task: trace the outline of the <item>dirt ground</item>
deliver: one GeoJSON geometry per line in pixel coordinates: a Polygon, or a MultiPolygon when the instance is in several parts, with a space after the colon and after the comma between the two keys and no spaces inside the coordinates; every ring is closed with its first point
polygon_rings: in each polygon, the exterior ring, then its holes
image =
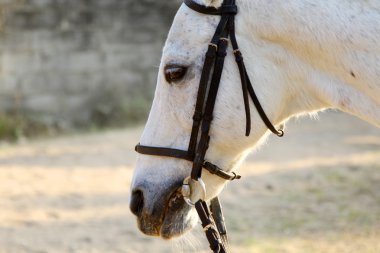
{"type": "MultiPolygon", "coordinates": [[[[380,130],[350,116],[332,112],[321,114],[319,120],[302,119],[291,121],[287,126],[286,136],[282,139],[271,137],[266,145],[249,157],[240,170],[243,180],[228,186],[222,196],[231,243],[231,252],[278,253],[380,253],[380,130]]],[[[0,252],[11,253],[81,253],[194,252],[209,252],[199,228],[182,238],[171,241],[145,237],[138,232],[135,221],[128,208],[128,195],[135,155],[132,149],[139,137],[142,128],[137,128],[27,142],[16,145],[0,144],[0,252]]]]}

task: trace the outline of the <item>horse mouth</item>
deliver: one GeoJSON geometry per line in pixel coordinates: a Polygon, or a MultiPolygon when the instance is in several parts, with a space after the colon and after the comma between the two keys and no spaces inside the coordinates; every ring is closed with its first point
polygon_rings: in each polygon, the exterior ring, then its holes
{"type": "Polygon", "coordinates": [[[158,219],[148,215],[144,215],[138,219],[139,227],[140,231],[147,235],[152,236],[160,237],[164,239],[170,239],[181,236],[189,230],[194,226],[194,219],[192,219],[190,214],[191,208],[185,201],[183,197],[179,188],[174,191],[169,197],[164,206],[161,210],[163,210],[160,218],[158,219]]]}
{"type": "Polygon", "coordinates": [[[185,201],[180,191],[181,190],[177,190],[170,197],[165,210],[162,224],[160,230],[160,236],[165,239],[169,239],[180,236],[186,232],[191,229],[191,219],[189,219],[189,213],[191,208],[185,201]]]}

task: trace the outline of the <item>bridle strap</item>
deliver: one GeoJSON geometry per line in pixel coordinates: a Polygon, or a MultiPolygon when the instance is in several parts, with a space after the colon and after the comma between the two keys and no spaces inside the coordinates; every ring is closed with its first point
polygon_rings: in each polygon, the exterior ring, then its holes
{"type": "Polygon", "coordinates": [[[191,0],[184,0],[184,2],[187,6],[195,11],[203,14],[212,15],[225,15],[223,14],[232,15],[236,15],[238,10],[236,5],[223,5],[219,8],[211,7],[204,6],[197,3],[191,0]]]}
{"type": "Polygon", "coordinates": [[[199,86],[193,119],[193,123],[192,130],[188,147],[189,153],[195,156],[195,151],[197,146],[198,140],[199,131],[203,117],[203,113],[204,103],[210,77],[211,70],[215,60],[217,47],[210,43],[207,50],[204,63],[199,86]]]}
{"type": "MultiPolygon", "coordinates": [[[[269,130],[276,135],[280,137],[284,136],[284,131],[281,129],[276,129],[269,119],[264,110],[254,90],[248,75],[246,69],[243,59],[242,54],[238,46],[235,33],[235,22],[233,17],[229,21],[229,34],[235,57],[238,66],[241,79],[242,88],[243,92],[243,98],[245,110],[246,118],[246,136],[249,136],[251,131],[251,119],[249,102],[248,98],[248,94],[249,94],[253,102],[260,117],[269,130]]],[[[237,14],[237,7],[234,0],[229,4],[225,4],[226,0],[220,8],[208,7],[201,5],[197,3],[192,0],[185,0],[184,3],[191,9],[195,11],[203,14],[212,15],[222,15],[222,19],[224,15],[232,15],[232,16],[237,14]]]]}
{"type": "Polygon", "coordinates": [[[146,155],[160,156],[188,160],[186,161],[191,161],[193,160],[193,156],[192,156],[186,151],[162,147],[157,147],[143,146],[139,144],[135,146],[135,151],[138,153],[146,155]]]}
{"type": "MultiPolygon", "coordinates": [[[[227,252],[226,248],[227,244],[222,241],[221,235],[215,222],[213,217],[215,217],[210,211],[208,207],[206,202],[204,200],[200,200],[195,203],[195,208],[201,221],[201,224],[206,235],[206,237],[209,243],[210,249],[215,253],[225,253],[227,252]]],[[[226,239],[226,237],[223,238],[226,239]]]]}
{"type": "MultiPolygon", "coordinates": [[[[156,156],[168,157],[186,160],[192,162],[195,158],[186,151],[176,149],[156,147],[143,146],[139,144],[135,146],[135,151],[140,154],[156,156]]],[[[222,169],[216,165],[211,163],[205,160],[201,166],[213,175],[215,175],[225,180],[229,180],[230,181],[242,178],[241,176],[233,172],[227,172],[222,169]]]]}
{"type": "Polygon", "coordinates": [[[219,234],[223,244],[226,245],[228,245],[228,239],[226,226],[225,221],[222,210],[222,207],[218,197],[216,197],[210,201],[210,210],[216,226],[218,230],[219,234]]]}
{"type": "MultiPolygon", "coordinates": [[[[218,46],[217,55],[214,66],[214,70],[210,85],[208,96],[205,104],[205,108],[203,114],[203,118],[200,130],[201,132],[199,141],[193,164],[191,175],[192,179],[196,180],[201,177],[202,169],[202,163],[205,159],[206,152],[209,146],[210,137],[209,134],[213,117],[213,113],[222,73],[225,59],[228,42],[225,37],[220,37],[217,46],[218,46]]],[[[221,23],[228,22],[228,17],[223,20],[223,16],[221,23]]]]}

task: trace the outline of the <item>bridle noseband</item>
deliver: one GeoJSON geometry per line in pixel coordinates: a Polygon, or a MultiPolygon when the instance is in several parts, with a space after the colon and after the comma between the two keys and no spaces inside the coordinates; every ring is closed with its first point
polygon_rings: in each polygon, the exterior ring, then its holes
{"type": "Polygon", "coordinates": [[[246,119],[246,130],[245,135],[249,137],[251,130],[251,118],[249,100],[250,96],[261,118],[270,131],[280,137],[284,135],[283,129],[277,130],[273,125],[265,113],[256,95],[246,70],[241,52],[238,46],[235,34],[235,15],[239,12],[234,0],[225,0],[220,8],[208,7],[199,4],[191,0],[184,0],[185,4],[194,11],[204,14],[221,16],[220,21],[212,38],[208,46],[199,85],[193,120],[192,130],[187,151],[176,149],[161,147],[155,147],[145,146],[138,144],[135,149],[138,153],[146,155],[161,156],[187,160],[193,163],[192,166],[191,176],[185,179],[182,188],[182,194],[186,202],[195,206],[201,221],[212,251],[216,253],[226,253],[227,237],[221,206],[217,197],[211,200],[210,209],[208,207],[205,200],[206,190],[205,186],[201,178],[203,169],[226,180],[240,179],[240,176],[233,172],[226,172],[214,164],[205,160],[205,156],[209,145],[210,138],[209,134],[213,117],[213,113],[220,82],[229,40],[231,43],[240,75],[246,119]],[[202,192],[201,196],[195,201],[191,200],[193,193],[192,189],[196,184],[199,185],[202,192]]]}

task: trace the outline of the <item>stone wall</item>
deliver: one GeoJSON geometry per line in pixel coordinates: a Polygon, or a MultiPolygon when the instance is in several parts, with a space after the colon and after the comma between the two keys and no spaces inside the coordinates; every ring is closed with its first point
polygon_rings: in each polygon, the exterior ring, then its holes
{"type": "Polygon", "coordinates": [[[0,34],[0,113],[17,114],[50,126],[69,128],[76,126],[87,126],[117,122],[133,121],[145,114],[152,99],[162,47],[174,14],[180,3],[176,0],[159,1],[155,0],[1,0],[0,5],[2,24],[2,30],[0,34]]]}

